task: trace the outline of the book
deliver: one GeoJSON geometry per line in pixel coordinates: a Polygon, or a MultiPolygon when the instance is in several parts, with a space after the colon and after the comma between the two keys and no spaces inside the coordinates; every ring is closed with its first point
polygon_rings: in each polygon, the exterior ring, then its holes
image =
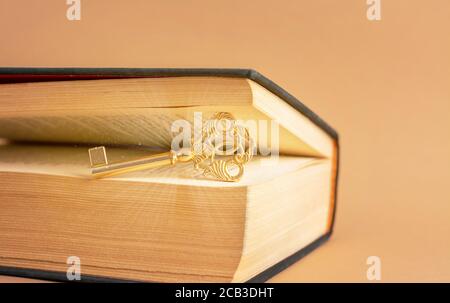
{"type": "Polygon", "coordinates": [[[75,255],[80,261],[82,281],[220,282],[263,282],[293,263],[322,243],[331,236],[335,215],[339,149],[337,132],[291,95],[256,71],[239,69],[162,69],[2,68],[0,75],[0,217],[0,273],[12,275],[67,281],[68,258],[75,255]],[[91,147],[105,145],[110,162],[126,161],[169,150],[173,139],[172,122],[182,120],[194,125],[196,113],[206,118],[218,112],[231,113],[238,121],[257,121],[253,134],[258,149],[256,155],[245,166],[245,172],[239,182],[221,182],[204,176],[188,162],[175,165],[132,172],[100,179],[93,179],[87,150],[91,147]]]}

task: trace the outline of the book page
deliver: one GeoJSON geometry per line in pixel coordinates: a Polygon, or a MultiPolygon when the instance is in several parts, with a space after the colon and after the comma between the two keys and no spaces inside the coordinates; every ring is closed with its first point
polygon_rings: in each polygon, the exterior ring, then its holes
{"type": "MultiPolygon", "coordinates": [[[[204,186],[245,186],[251,184],[259,184],[300,169],[307,166],[328,163],[329,160],[310,157],[281,156],[277,159],[271,159],[257,156],[245,165],[244,177],[238,182],[222,182],[209,177],[203,176],[202,171],[195,169],[193,163],[189,162],[132,172],[107,178],[110,180],[167,183],[204,186]]],[[[88,151],[91,146],[83,145],[73,146],[69,145],[33,144],[5,144],[0,146],[0,172],[14,172],[61,176],[92,179],[88,151]]],[[[106,149],[108,159],[110,163],[122,162],[148,156],[163,151],[158,149],[127,147],[111,147],[106,149]]]]}

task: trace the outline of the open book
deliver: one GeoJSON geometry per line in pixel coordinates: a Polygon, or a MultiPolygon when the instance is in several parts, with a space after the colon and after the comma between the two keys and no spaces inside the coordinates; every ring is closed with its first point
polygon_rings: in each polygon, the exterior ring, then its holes
{"type": "Polygon", "coordinates": [[[291,96],[256,72],[242,70],[68,69],[2,69],[0,78],[0,157],[0,272],[19,275],[58,279],[66,279],[67,258],[74,255],[80,259],[82,280],[103,278],[124,280],[170,282],[186,282],[263,281],[297,260],[328,237],[331,233],[334,216],[338,152],[337,135],[332,129],[291,96]],[[92,179],[88,151],[89,147],[101,145],[107,146],[109,161],[116,162],[130,160],[162,151],[170,150],[173,137],[171,126],[174,121],[182,119],[192,123],[196,113],[208,117],[216,112],[230,112],[240,121],[258,121],[253,132],[259,152],[245,167],[245,173],[239,182],[221,182],[204,176],[193,168],[192,163],[181,163],[171,166],[132,172],[102,179],[92,179]]]}

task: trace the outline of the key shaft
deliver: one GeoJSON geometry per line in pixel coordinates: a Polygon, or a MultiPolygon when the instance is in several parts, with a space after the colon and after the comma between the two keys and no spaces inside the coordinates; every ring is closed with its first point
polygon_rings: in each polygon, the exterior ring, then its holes
{"type": "MultiPolygon", "coordinates": [[[[186,162],[191,160],[193,156],[180,153],[173,151],[168,151],[170,152],[161,153],[137,159],[129,161],[108,164],[105,158],[105,164],[93,167],[91,172],[94,178],[100,178],[112,176],[130,172],[159,167],[173,165],[179,162],[186,162]]],[[[103,147],[97,147],[92,150],[96,149],[97,150],[103,147]]]]}

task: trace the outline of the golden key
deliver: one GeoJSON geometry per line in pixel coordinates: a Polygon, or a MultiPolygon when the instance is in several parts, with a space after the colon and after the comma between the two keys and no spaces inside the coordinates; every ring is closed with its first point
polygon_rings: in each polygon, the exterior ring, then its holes
{"type": "Polygon", "coordinates": [[[202,133],[197,140],[191,139],[191,147],[187,148],[182,148],[178,151],[171,151],[129,161],[109,164],[107,158],[105,146],[96,147],[89,149],[89,154],[92,170],[92,174],[95,178],[99,178],[117,175],[129,172],[176,164],[178,162],[187,162],[192,161],[195,169],[203,170],[204,176],[210,176],[222,181],[233,182],[239,181],[243,175],[244,171],[244,165],[252,159],[255,147],[252,139],[249,134],[248,129],[240,125],[230,113],[220,112],[214,115],[211,119],[205,122],[202,128],[202,133]],[[228,157],[228,159],[222,159],[222,157],[228,157]]]}

